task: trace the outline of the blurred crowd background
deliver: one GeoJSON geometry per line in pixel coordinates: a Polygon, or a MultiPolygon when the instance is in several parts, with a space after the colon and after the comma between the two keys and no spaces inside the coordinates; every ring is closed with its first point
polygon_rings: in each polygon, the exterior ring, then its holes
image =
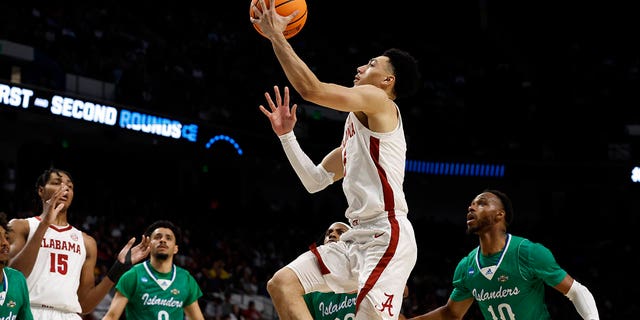
{"type": "MultiPolygon", "coordinates": [[[[621,5],[576,2],[548,3],[533,1],[428,1],[419,10],[413,0],[388,3],[353,2],[348,10],[345,4],[309,0],[307,26],[289,42],[322,81],[350,85],[358,67],[391,46],[411,51],[419,60],[424,84],[417,96],[400,102],[408,141],[409,160],[506,165],[502,177],[449,176],[407,172],[405,188],[419,244],[418,263],[409,283],[410,295],[405,301],[404,315],[416,315],[445,302],[450,292],[452,273],[459,259],[477,244],[477,238],[465,235],[465,211],[472,198],[486,188],[498,188],[513,196],[516,219],[510,231],[547,245],[561,265],[594,293],[602,319],[634,318],[639,308],[630,299],[639,293],[631,275],[620,275],[620,268],[629,265],[638,248],[631,236],[638,229],[640,186],[630,181],[631,168],[640,162],[640,51],[634,37],[640,21],[637,12],[621,5]]],[[[0,209],[11,217],[37,214],[34,204],[36,177],[50,165],[70,171],[76,182],[72,221],[98,240],[100,254],[98,274],[102,275],[127,237],[138,236],[150,222],[168,217],[182,227],[185,235],[179,262],[197,277],[205,294],[202,303],[210,319],[226,319],[213,310],[233,310],[239,319],[252,300],[265,319],[275,319],[264,286],[272,273],[317,241],[331,222],[344,219],[345,202],[339,183],[314,196],[306,193],[291,169],[271,128],[257,108],[273,85],[288,85],[268,42],[249,23],[249,1],[157,3],[152,1],[95,3],[72,1],[41,3],[0,3],[0,40],[34,48],[34,60],[26,61],[0,53],[0,82],[20,84],[199,124],[201,140],[221,133],[233,137],[244,150],[240,156],[233,147],[172,140],[64,118],[48,117],[0,104],[0,209]],[[92,79],[114,90],[101,96],[79,95],[69,84],[69,75],[92,79]]],[[[293,100],[301,105],[296,133],[304,149],[317,161],[340,142],[344,115],[306,104],[293,93],[293,100]]],[[[547,296],[554,319],[579,319],[569,300],[550,290],[547,296]]],[[[473,311],[467,319],[481,319],[473,311]]]]}

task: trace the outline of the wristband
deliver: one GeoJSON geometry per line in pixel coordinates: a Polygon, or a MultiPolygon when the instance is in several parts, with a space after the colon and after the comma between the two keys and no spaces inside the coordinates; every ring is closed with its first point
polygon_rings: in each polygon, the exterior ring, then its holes
{"type": "Polygon", "coordinates": [[[121,276],[128,270],[132,267],[131,250],[129,250],[125,257],[125,261],[126,262],[122,263],[117,259],[110,269],[106,275],[109,279],[115,283],[117,283],[121,276]]]}

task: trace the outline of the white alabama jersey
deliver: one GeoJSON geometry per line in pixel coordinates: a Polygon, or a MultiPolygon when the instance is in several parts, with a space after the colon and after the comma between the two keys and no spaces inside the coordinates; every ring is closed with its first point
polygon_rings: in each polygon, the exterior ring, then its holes
{"type": "Polygon", "coordinates": [[[355,227],[359,222],[372,219],[385,217],[389,214],[406,215],[408,209],[403,189],[406,155],[406,144],[400,112],[396,106],[399,118],[398,125],[393,131],[384,133],[373,132],[364,126],[358,119],[354,113],[349,113],[345,123],[342,145],[342,156],[344,168],[343,188],[348,205],[345,215],[355,227]]]}
{"type": "MultiPolygon", "coordinates": [[[[45,232],[37,258],[32,271],[26,279],[29,291],[32,308],[56,309],[60,311],[78,313],[82,311],[78,300],[77,291],[80,281],[81,270],[86,258],[86,249],[81,231],[70,225],[64,226],[51,225],[45,232]]],[[[28,238],[31,239],[40,222],[40,217],[32,217],[27,219],[30,229],[28,238]]]]}

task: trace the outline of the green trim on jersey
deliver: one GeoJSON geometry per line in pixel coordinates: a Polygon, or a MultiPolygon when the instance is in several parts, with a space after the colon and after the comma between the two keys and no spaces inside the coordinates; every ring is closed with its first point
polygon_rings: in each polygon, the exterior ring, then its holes
{"type": "Polygon", "coordinates": [[[356,293],[344,293],[322,292],[310,292],[303,296],[309,310],[314,320],[348,320],[355,319],[356,293]]]}
{"type": "Polygon", "coordinates": [[[173,272],[163,273],[156,272],[147,260],[134,266],[124,274],[116,285],[116,289],[129,300],[125,308],[126,319],[152,319],[183,320],[185,307],[195,302],[202,296],[202,292],[194,277],[186,269],[173,265],[173,272]],[[162,289],[161,285],[165,285],[166,289],[162,289]]]}
{"type": "Polygon", "coordinates": [[[560,283],[567,274],[557,263],[551,251],[542,245],[517,236],[508,235],[504,251],[486,257],[480,254],[478,246],[459,262],[454,273],[453,283],[454,289],[450,296],[453,301],[460,301],[472,298],[476,300],[485,319],[524,320],[532,320],[551,319],[544,300],[545,284],[552,287],[560,283]],[[493,273],[485,276],[480,269],[485,268],[485,273],[493,273]],[[488,272],[488,267],[495,266],[488,272]]]}
{"type": "Polygon", "coordinates": [[[0,306],[0,320],[12,320],[16,319],[25,320],[32,320],[34,319],[31,311],[30,304],[29,294],[26,280],[23,274],[15,269],[4,266],[4,275],[0,289],[5,295],[4,301],[0,306]]]}

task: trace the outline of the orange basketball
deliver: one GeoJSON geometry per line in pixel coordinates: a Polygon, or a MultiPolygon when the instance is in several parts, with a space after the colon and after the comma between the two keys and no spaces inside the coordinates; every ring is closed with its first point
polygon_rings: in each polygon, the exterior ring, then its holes
{"type": "MultiPolygon", "coordinates": [[[[283,33],[286,39],[293,37],[301,31],[306,22],[307,16],[307,7],[306,0],[275,0],[276,10],[280,15],[287,16],[291,14],[296,10],[300,11],[289,23],[283,33]]],[[[255,4],[261,10],[259,0],[252,0],[250,7],[250,16],[255,18],[255,16],[252,8],[255,4]]],[[[253,24],[254,28],[262,35],[265,36],[262,32],[257,24],[253,24]]],[[[265,3],[268,7],[270,4],[269,0],[265,0],[265,3]]]]}

